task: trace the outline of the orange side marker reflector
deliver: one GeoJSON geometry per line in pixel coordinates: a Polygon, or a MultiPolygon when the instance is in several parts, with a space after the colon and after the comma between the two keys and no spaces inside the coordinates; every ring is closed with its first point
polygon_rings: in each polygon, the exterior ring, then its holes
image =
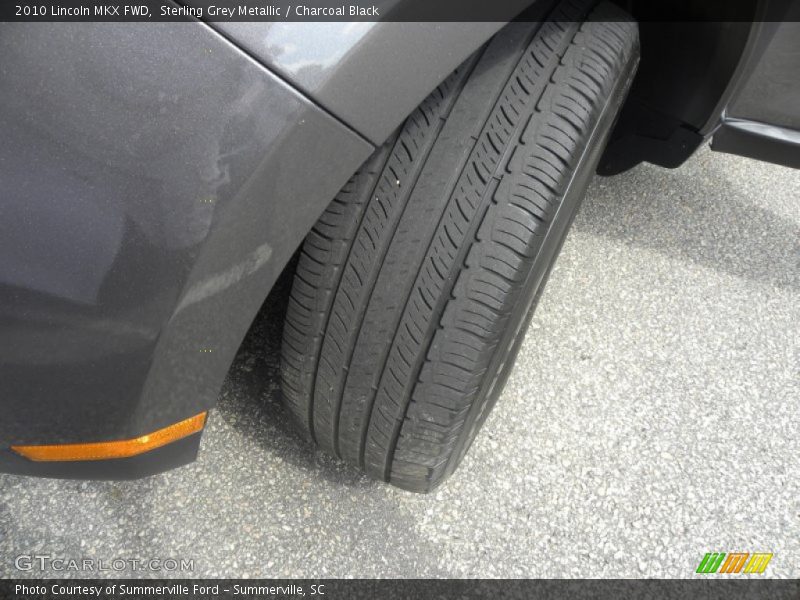
{"type": "Polygon", "coordinates": [[[146,435],[136,438],[127,440],[80,444],[40,445],[10,446],[13,451],[33,461],[81,461],[123,458],[138,455],[186,437],[203,429],[207,413],[204,412],[146,435]]]}

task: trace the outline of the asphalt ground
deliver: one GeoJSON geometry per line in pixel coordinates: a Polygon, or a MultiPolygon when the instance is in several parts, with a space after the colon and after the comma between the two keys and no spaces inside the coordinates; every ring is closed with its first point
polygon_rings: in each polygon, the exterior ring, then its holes
{"type": "Polygon", "coordinates": [[[0,476],[0,576],[98,576],[98,572],[17,571],[15,556],[39,553],[64,558],[193,559],[193,572],[104,571],[100,575],[280,577],[691,577],[706,551],[772,552],[766,576],[800,577],[800,172],[702,150],[678,171],[643,165],[618,177],[594,180],[555,268],[502,397],[457,474],[433,495],[414,495],[371,480],[308,445],[292,432],[278,398],[277,360],[285,286],[271,296],[239,354],[210,419],[196,464],[137,482],[74,482],[0,476]]]}

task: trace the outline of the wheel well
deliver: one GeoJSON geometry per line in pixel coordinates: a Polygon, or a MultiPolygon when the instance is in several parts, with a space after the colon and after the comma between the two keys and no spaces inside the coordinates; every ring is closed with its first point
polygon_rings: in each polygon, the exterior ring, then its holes
{"type": "Polygon", "coordinates": [[[675,168],[685,161],[704,139],[710,122],[714,118],[746,50],[760,2],[756,0],[724,3],[706,0],[684,0],[678,3],[647,0],[617,0],[639,23],[641,50],[641,60],[637,75],[598,170],[600,174],[614,175],[644,161],[675,168]]]}

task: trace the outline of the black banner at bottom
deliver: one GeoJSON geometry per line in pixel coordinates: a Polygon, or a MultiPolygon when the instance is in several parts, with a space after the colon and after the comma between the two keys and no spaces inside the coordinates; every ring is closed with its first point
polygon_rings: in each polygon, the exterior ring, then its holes
{"type": "Polygon", "coordinates": [[[247,598],[267,599],[310,598],[321,600],[356,599],[442,599],[502,598],[526,600],[533,598],[562,599],[614,599],[637,598],[658,599],[665,598],[724,600],[749,599],[800,600],[800,581],[788,580],[700,578],[688,580],[379,580],[234,580],[168,580],[143,579],[137,580],[89,579],[75,580],[0,580],[0,598],[20,600],[137,599],[158,599],[163,598],[206,599],[247,598]]]}

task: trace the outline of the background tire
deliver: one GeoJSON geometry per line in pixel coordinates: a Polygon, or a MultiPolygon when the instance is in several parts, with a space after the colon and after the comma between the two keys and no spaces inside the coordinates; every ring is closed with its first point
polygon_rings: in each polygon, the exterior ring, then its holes
{"type": "Polygon", "coordinates": [[[544,23],[512,23],[443,82],[408,118],[400,130],[355,174],[322,216],[302,247],[285,322],[282,352],[282,375],[285,403],[305,433],[325,449],[375,477],[409,490],[427,492],[442,482],[459,463],[495,401],[510,370],[525,325],[596,164],[639,59],[637,26],[613,5],[578,1],[559,4],[544,23]]]}

